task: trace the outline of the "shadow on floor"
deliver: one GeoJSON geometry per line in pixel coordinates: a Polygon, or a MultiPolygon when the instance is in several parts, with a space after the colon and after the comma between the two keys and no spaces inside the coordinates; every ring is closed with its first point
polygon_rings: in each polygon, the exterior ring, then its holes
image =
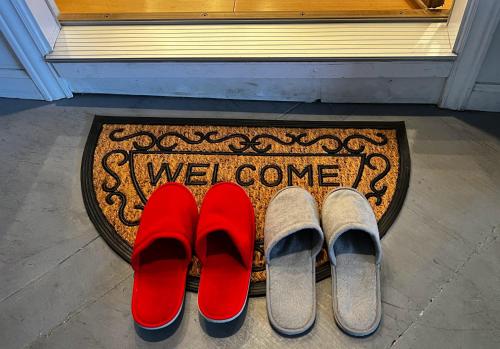
{"type": "Polygon", "coordinates": [[[315,102],[311,103],[237,100],[208,99],[198,98],[172,97],[138,96],[105,95],[78,95],[77,98],[61,100],[54,102],[57,106],[66,107],[118,108],[149,109],[212,111],[226,111],[256,113],[266,113],[273,112],[277,107],[288,108],[294,107],[289,111],[298,114],[346,115],[423,116],[457,116],[461,115],[468,116],[480,114],[498,115],[500,113],[476,112],[464,112],[441,109],[433,105],[411,104],[339,104],[315,102]]]}
{"type": "MultiPolygon", "coordinates": [[[[454,117],[474,127],[484,131],[500,139],[500,113],[468,111],[464,112],[441,109],[433,105],[405,104],[347,104],[287,102],[259,101],[207,99],[170,97],[138,96],[108,95],[76,95],[75,98],[59,100],[52,103],[57,107],[64,108],[75,108],[134,109],[190,111],[231,112],[255,114],[264,114],[268,113],[284,115],[290,114],[300,115],[367,116],[436,117],[454,117]]],[[[27,100],[17,100],[0,98],[0,102],[3,106],[0,110],[0,116],[10,114],[51,104],[47,102],[27,100]]]]}

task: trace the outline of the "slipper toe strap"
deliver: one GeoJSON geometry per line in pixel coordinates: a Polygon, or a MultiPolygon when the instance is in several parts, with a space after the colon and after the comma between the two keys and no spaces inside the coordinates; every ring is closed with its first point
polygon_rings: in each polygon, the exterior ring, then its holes
{"type": "Polygon", "coordinates": [[[370,204],[363,194],[352,188],[339,188],[329,193],[324,200],[322,211],[322,222],[328,246],[328,253],[333,264],[336,265],[336,258],[334,250],[335,243],[342,234],[349,231],[361,231],[367,233],[373,241],[376,253],[376,261],[378,265],[382,257],[382,251],[380,241],[379,232],[375,216],[370,204]]]}
{"type": "Polygon", "coordinates": [[[223,216],[212,214],[210,221],[200,222],[197,232],[197,236],[195,246],[198,258],[203,265],[206,261],[207,253],[207,240],[209,235],[214,232],[222,231],[226,233],[235,247],[241,257],[241,261],[246,268],[251,268],[253,257],[253,246],[254,242],[252,238],[254,234],[251,230],[251,224],[242,224],[232,219],[223,216]]]}
{"type": "Polygon", "coordinates": [[[137,271],[139,267],[141,253],[143,252],[156,241],[163,239],[174,239],[179,241],[182,245],[186,253],[185,258],[188,261],[190,261],[192,257],[192,247],[189,238],[186,234],[177,232],[169,231],[165,231],[159,230],[157,231],[149,232],[146,236],[134,245],[133,253],[131,259],[131,264],[134,271],[137,271]]]}
{"type": "Polygon", "coordinates": [[[314,257],[320,252],[324,239],[323,232],[319,223],[319,217],[317,205],[314,199],[309,192],[304,189],[297,187],[288,187],[278,192],[270,201],[266,214],[264,232],[264,245],[266,261],[270,262],[272,249],[282,240],[291,235],[301,230],[309,229],[316,234],[313,240],[312,253],[314,257]]]}
{"type": "Polygon", "coordinates": [[[134,244],[131,261],[132,267],[136,268],[139,261],[139,255],[156,240],[161,239],[175,239],[180,241],[183,245],[187,254],[187,258],[191,259],[192,253],[192,244],[198,213],[196,202],[190,191],[183,185],[176,183],[167,183],[155,190],[148,200],[142,213],[139,227],[134,244]]]}

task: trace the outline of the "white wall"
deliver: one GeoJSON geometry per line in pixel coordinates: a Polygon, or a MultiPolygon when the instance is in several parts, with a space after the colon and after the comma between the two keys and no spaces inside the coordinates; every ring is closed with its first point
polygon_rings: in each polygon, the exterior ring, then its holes
{"type": "MultiPolygon", "coordinates": [[[[285,100],[363,103],[419,103],[438,104],[443,94],[443,90],[452,69],[452,61],[434,61],[374,62],[291,63],[283,64],[271,63],[187,63],[171,62],[129,63],[120,62],[110,63],[61,63],[47,64],[43,57],[50,52],[59,32],[59,26],[49,5],[54,0],[0,0],[0,22],[3,32],[0,36],[0,97],[30,98],[51,100],[73,96],[71,92],[82,93],[108,93],[227,98],[285,100]],[[9,43],[18,55],[19,62],[15,57],[9,43]]],[[[500,27],[496,32],[479,74],[470,74],[467,85],[459,81],[454,86],[466,86],[459,106],[466,109],[500,111],[500,27]]],[[[498,9],[500,0],[479,0],[475,2],[483,18],[489,9],[498,9]]],[[[488,34],[488,40],[497,22],[490,20],[488,34]]],[[[476,28],[477,36],[484,36],[485,31],[476,28]]],[[[476,49],[469,49],[470,55],[478,57],[476,49]]],[[[480,55],[482,61],[487,47],[480,55]]],[[[466,72],[473,65],[466,65],[466,72]]]]}
{"type": "Polygon", "coordinates": [[[26,98],[29,99],[43,99],[38,90],[20,63],[15,56],[4,36],[0,32],[0,97],[26,98]]]}
{"type": "Polygon", "coordinates": [[[489,111],[500,111],[500,24],[496,30],[493,40],[487,54],[468,102],[467,109],[489,111]]]}

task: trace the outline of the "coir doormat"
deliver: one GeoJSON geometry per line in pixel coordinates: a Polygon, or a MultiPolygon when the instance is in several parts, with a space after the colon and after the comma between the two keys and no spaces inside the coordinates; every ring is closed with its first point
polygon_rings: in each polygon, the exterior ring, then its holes
{"type": "MultiPolygon", "coordinates": [[[[84,151],[81,172],[83,197],[89,216],[103,238],[121,256],[129,262],[143,207],[149,196],[159,185],[171,181],[183,183],[191,189],[199,204],[211,185],[219,181],[233,181],[245,188],[255,207],[257,227],[251,289],[251,295],[265,295],[265,263],[263,245],[263,228],[266,209],[271,196],[286,185],[302,186],[312,193],[321,209],[323,197],[335,187],[348,186],[356,188],[365,194],[375,211],[381,235],[385,234],[401,209],[409,183],[410,159],[404,122],[303,122],[205,119],[124,118],[96,116],[84,151]]],[[[330,270],[327,252],[323,249],[317,260],[317,281],[329,276],[330,270]]],[[[200,262],[194,256],[188,280],[188,290],[197,291],[200,262]]]]}

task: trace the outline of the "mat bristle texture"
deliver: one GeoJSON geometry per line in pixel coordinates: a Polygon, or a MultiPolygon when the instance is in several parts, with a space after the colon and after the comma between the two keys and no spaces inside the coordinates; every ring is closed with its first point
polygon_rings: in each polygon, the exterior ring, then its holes
{"type": "MultiPolygon", "coordinates": [[[[82,188],[87,209],[92,220],[105,239],[122,257],[129,260],[143,207],[147,199],[156,187],[170,180],[186,184],[200,204],[212,183],[222,181],[238,182],[246,190],[254,205],[256,217],[256,241],[251,295],[262,295],[265,291],[265,261],[263,247],[263,227],[266,209],[270,199],[277,191],[288,185],[299,185],[310,191],[321,209],[323,198],[329,191],[339,186],[355,187],[365,194],[373,208],[383,236],[397,214],[405,197],[409,176],[409,160],[404,123],[319,123],[315,122],[293,123],[270,121],[186,119],[164,119],[96,117],[87,144],[82,165],[82,188]]],[[[329,268],[327,255],[324,249],[317,258],[318,280],[327,276],[329,268]]],[[[194,257],[190,272],[189,289],[196,290],[200,267],[198,260],[194,257]]]]}

